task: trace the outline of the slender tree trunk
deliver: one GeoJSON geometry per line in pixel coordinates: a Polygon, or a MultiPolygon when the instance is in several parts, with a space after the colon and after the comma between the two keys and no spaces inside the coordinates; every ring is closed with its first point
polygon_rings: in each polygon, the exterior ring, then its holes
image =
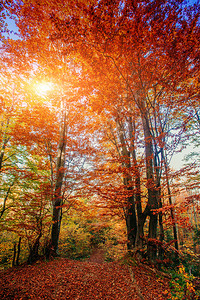
{"type": "Polygon", "coordinates": [[[150,131],[149,124],[147,117],[146,115],[142,116],[143,127],[145,142],[145,149],[146,163],[147,185],[148,193],[148,197],[149,217],[150,215],[148,234],[148,241],[147,254],[150,261],[154,261],[156,257],[157,253],[157,248],[153,240],[157,238],[157,230],[158,218],[157,214],[152,210],[157,209],[158,209],[158,193],[154,177],[153,162],[154,155],[153,151],[152,136],[150,131]]]}
{"type": "Polygon", "coordinates": [[[136,240],[137,232],[137,225],[136,214],[135,209],[134,196],[130,196],[128,200],[128,206],[126,220],[127,229],[128,241],[127,246],[128,250],[134,249],[136,240]]]}
{"type": "MultiPolygon", "coordinates": [[[[2,141],[2,146],[0,156],[0,171],[1,171],[3,164],[3,160],[5,152],[6,147],[10,139],[9,135],[8,137],[7,134],[8,129],[10,122],[10,117],[8,117],[6,122],[5,129],[2,140],[3,142],[2,141]]],[[[10,109],[10,111],[12,111],[14,102],[14,91],[13,94],[13,103],[10,109]]]]}
{"type": "Polygon", "coordinates": [[[142,212],[141,197],[141,191],[140,174],[139,167],[138,167],[136,154],[135,147],[135,130],[136,132],[135,123],[135,119],[131,117],[129,119],[129,135],[131,143],[130,153],[132,156],[133,164],[135,175],[134,181],[135,191],[135,204],[137,211],[137,229],[136,233],[135,246],[140,249],[143,248],[144,234],[144,225],[146,218],[145,214],[142,212]]]}
{"type": "Polygon", "coordinates": [[[13,182],[9,187],[7,191],[3,201],[3,205],[2,209],[0,213],[0,218],[1,218],[6,210],[6,203],[10,193],[11,189],[15,182],[14,180],[13,182]]]}
{"type": "MultiPolygon", "coordinates": [[[[52,229],[51,234],[51,241],[53,249],[54,254],[58,254],[58,245],[60,229],[62,214],[61,215],[62,210],[62,206],[61,208],[62,202],[62,195],[61,193],[62,183],[64,175],[64,171],[61,166],[60,166],[57,173],[57,180],[55,189],[55,193],[53,207],[52,229]]],[[[64,168],[64,163],[62,163],[61,164],[64,168]]]]}
{"type": "Polygon", "coordinates": [[[135,147],[133,151],[132,150],[133,164],[135,172],[135,203],[137,210],[137,230],[136,243],[136,247],[141,248],[139,249],[143,248],[144,236],[144,225],[146,220],[147,214],[146,215],[147,210],[146,209],[143,213],[142,211],[141,196],[141,186],[140,173],[136,158],[136,156],[135,147]]]}
{"type": "Polygon", "coordinates": [[[16,242],[14,243],[13,254],[12,267],[17,266],[19,266],[19,261],[20,251],[21,241],[21,237],[19,237],[18,245],[16,245],[16,242]],[[17,247],[17,251],[16,249],[17,247]],[[16,263],[15,261],[16,259],[16,263]]]}
{"type": "Polygon", "coordinates": [[[52,223],[51,240],[51,246],[53,247],[53,251],[54,255],[57,255],[58,253],[58,244],[60,231],[61,217],[61,200],[58,195],[57,198],[54,202],[53,211],[53,216],[52,220],[53,224],[52,223]]]}
{"type": "Polygon", "coordinates": [[[172,200],[170,187],[169,180],[168,170],[167,163],[165,158],[163,149],[160,149],[163,151],[161,152],[164,163],[165,173],[166,177],[166,181],[168,194],[168,198],[170,206],[171,207],[170,210],[172,220],[172,224],[174,239],[174,244],[175,248],[178,252],[179,248],[178,243],[178,236],[177,232],[175,216],[173,207],[172,206],[172,200]]]}
{"type": "MultiPolygon", "coordinates": [[[[158,197],[158,202],[159,208],[162,208],[161,188],[160,180],[162,171],[162,166],[160,162],[156,144],[154,144],[154,148],[155,152],[154,157],[154,165],[156,180],[157,191],[158,197]]],[[[164,251],[163,246],[164,236],[163,219],[163,215],[162,211],[160,211],[158,216],[159,230],[159,238],[160,242],[158,248],[158,257],[161,261],[163,259],[164,251]]]]}
{"type": "Polygon", "coordinates": [[[131,163],[130,160],[130,151],[127,149],[128,145],[126,145],[126,143],[124,135],[124,131],[122,125],[119,121],[117,121],[118,129],[118,133],[121,145],[122,150],[121,152],[123,160],[122,164],[126,167],[126,173],[128,173],[124,179],[124,184],[126,187],[127,191],[131,194],[127,199],[127,206],[125,215],[126,221],[127,233],[128,241],[127,246],[128,250],[134,249],[136,240],[137,232],[137,221],[135,207],[135,203],[132,178],[130,172],[131,163]]]}
{"type": "Polygon", "coordinates": [[[18,246],[17,256],[16,261],[16,266],[19,266],[19,259],[21,247],[21,239],[23,238],[19,237],[18,246]]]}
{"type": "MultiPolygon", "coordinates": [[[[160,214],[158,216],[159,230],[159,240],[160,242],[158,248],[158,256],[159,260],[163,260],[164,258],[164,252],[163,243],[165,235],[164,234],[163,219],[163,215],[162,211],[158,213],[160,214]]],[[[159,196],[158,198],[159,208],[162,208],[162,205],[161,192],[160,188],[159,189],[159,196]]],[[[159,262],[158,267],[161,268],[161,264],[159,262]]],[[[160,179],[159,181],[159,187],[160,187],[160,179]]]]}
{"type": "Polygon", "coordinates": [[[63,118],[63,120],[61,120],[60,129],[60,139],[59,143],[57,160],[56,171],[56,180],[54,197],[53,202],[53,213],[52,222],[51,241],[51,246],[53,251],[53,255],[58,255],[58,245],[60,230],[62,215],[62,189],[64,174],[65,163],[66,141],[66,113],[65,111],[63,118]]]}
{"type": "Polygon", "coordinates": [[[13,268],[15,265],[16,251],[16,243],[15,241],[13,249],[13,253],[12,266],[13,268]]]}
{"type": "MultiPolygon", "coordinates": [[[[174,213],[174,209],[171,207],[170,209],[172,221],[173,230],[174,240],[174,245],[176,250],[179,250],[178,241],[178,236],[176,226],[175,216],[174,213]]],[[[169,195],[168,197],[170,206],[172,205],[172,198],[171,200],[170,188],[168,191],[169,195]]]]}
{"type": "Polygon", "coordinates": [[[36,239],[33,245],[33,246],[30,247],[30,251],[28,259],[28,264],[31,264],[37,261],[39,256],[38,251],[39,251],[40,239],[42,235],[42,233],[41,231],[39,235],[36,239]]]}
{"type": "MultiPolygon", "coordinates": [[[[118,134],[121,145],[121,153],[123,161],[122,164],[126,169],[126,175],[123,180],[124,181],[124,185],[129,193],[130,193],[130,195],[127,199],[127,206],[125,210],[126,225],[128,242],[127,241],[127,246],[128,250],[130,250],[134,248],[137,234],[137,221],[135,207],[135,199],[133,187],[133,183],[132,178],[130,172],[131,165],[130,156],[130,152],[127,145],[124,134],[124,130],[123,125],[119,122],[121,121],[117,120],[118,134]]],[[[130,128],[129,126],[129,130],[130,132],[130,128]]],[[[131,121],[130,119],[129,122],[131,121]]]]}
{"type": "Polygon", "coordinates": [[[138,221],[137,225],[138,225],[137,231],[136,242],[136,247],[140,249],[142,249],[144,244],[144,227],[145,219],[143,215],[138,217],[138,221]]]}

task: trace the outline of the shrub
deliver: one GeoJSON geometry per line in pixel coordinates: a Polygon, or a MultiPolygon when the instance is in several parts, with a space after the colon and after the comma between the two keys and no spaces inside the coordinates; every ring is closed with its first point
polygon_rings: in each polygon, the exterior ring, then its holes
{"type": "Polygon", "coordinates": [[[59,245],[59,252],[61,256],[67,257],[73,259],[82,259],[89,256],[91,250],[90,243],[90,234],[83,229],[84,228],[79,228],[79,227],[75,225],[72,227],[70,227],[61,234],[59,245]]]}
{"type": "Polygon", "coordinates": [[[172,279],[170,283],[171,293],[171,299],[176,300],[184,300],[182,299],[193,300],[198,299],[198,295],[193,285],[192,280],[193,278],[189,276],[189,274],[185,271],[185,267],[181,264],[178,269],[178,272],[172,272],[172,279]]]}

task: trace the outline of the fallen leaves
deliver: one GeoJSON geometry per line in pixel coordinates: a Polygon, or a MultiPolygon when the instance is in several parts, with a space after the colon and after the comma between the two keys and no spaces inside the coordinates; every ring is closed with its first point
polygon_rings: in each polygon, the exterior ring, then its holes
{"type": "Polygon", "coordinates": [[[152,300],[161,299],[166,299],[169,291],[167,280],[159,282],[153,272],[145,273],[141,266],[130,267],[134,277],[135,281],[134,283],[131,277],[127,265],[121,265],[115,262],[107,263],[99,263],[88,261],[75,261],[62,258],[47,262],[43,262],[30,266],[25,266],[16,268],[12,268],[6,271],[1,271],[0,282],[0,299],[5,300],[47,299],[49,300],[53,299],[88,300],[93,299],[138,300],[142,299],[138,295],[137,289],[139,289],[143,298],[152,300]]]}

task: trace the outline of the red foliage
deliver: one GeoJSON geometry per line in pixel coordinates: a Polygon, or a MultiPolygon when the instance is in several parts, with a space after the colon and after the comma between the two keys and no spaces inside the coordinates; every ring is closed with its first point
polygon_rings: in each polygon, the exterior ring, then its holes
{"type": "Polygon", "coordinates": [[[167,295],[169,291],[167,280],[158,279],[150,269],[147,270],[143,265],[132,267],[132,271],[135,279],[134,285],[127,265],[120,265],[116,262],[106,263],[98,263],[93,260],[83,262],[70,260],[62,258],[47,262],[40,262],[35,265],[9,269],[1,272],[0,281],[0,298],[3,300],[7,299],[11,300],[18,299],[57,299],[61,300],[68,299],[72,300],[79,299],[128,299],[132,300],[140,299],[137,295],[135,288],[136,283],[143,295],[144,299],[154,300],[159,299],[167,299],[167,295]]]}

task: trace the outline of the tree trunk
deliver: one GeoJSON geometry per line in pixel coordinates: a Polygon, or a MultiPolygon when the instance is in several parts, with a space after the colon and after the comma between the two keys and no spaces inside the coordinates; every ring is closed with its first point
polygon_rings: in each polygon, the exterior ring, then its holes
{"type": "MultiPolygon", "coordinates": [[[[154,144],[154,148],[155,152],[154,157],[154,166],[156,178],[157,193],[158,197],[158,202],[159,208],[163,208],[162,207],[161,190],[160,181],[162,170],[162,166],[160,162],[157,148],[157,144],[154,144]]],[[[161,260],[163,259],[164,251],[163,246],[164,236],[163,219],[163,215],[162,211],[160,211],[158,216],[159,228],[159,240],[160,242],[158,248],[158,256],[159,260],[161,260]]],[[[161,267],[161,265],[158,266],[161,267]]]]}
{"type": "Polygon", "coordinates": [[[144,248],[143,247],[144,241],[144,226],[146,219],[147,215],[146,215],[143,213],[137,213],[138,217],[138,221],[137,223],[138,227],[137,230],[136,243],[136,247],[140,249],[144,248]]]}
{"type": "Polygon", "coordinates": [[[128,239],[127,247],[129,251],[135,247],[137,231],[137,222],[135,209],[134,196],[130,196],[128,200],[128,206],[126,220],[127,231],[128,239]]]}
{"type": "Polygon", "coordinates": [[[9,187],[7,191],[3,201],[3,205],[2,209],[0,213],[0,218],[1,218],[6,210],[6,203],[8,199],[11,189],[15,182],[15,179],[13,182],[9,187]]]}
{"type": "Polygon", "coordinates": [[[53,216],[52,220],[53,224],[52,223],[51,241],[51,246],[53,249],[54,255],[58,255],[58,244],[60,231],[61,219],[61,206],[60,208],[61,203],[61,199],[59,198],[58,198],[54,201],[53,212],[53,216]]]}
{"type": "MultiPolygon", "coordinates": [[[[132,165],[134,169],[134,186],[135,190],[134,197],[134,206],[136,207],[137,211],[137,217],[135,211],[136,220],[135,220],[137,228],[134,230],[135,235],[135,247],[141,249],[143,248],[144,238],[144,224],[147,216],[146,211],[142,212],[141,197],[141,191],[140,174],[139,167],[138,167],[136,154],[135,147],[135,130],[136,132],[135,123],[135,118],[131,116],[129,119],[129,136],[131,143],[130,150],[130,154],[132,157],[132,165]]],[[[133,223],[132,226],[134,225],[133,223]]]]}
{"type": "Polygon", "coordinates": [[[158,209],[158,193],[157,188],[154,177],[153,162],[154,156],[152,138],[153,140],[150,130],[148,119],[146,115],[143,115],[142,118],[143,128],[145,141],[145,145],[146,167],[147,182],[148,196],[148,204],[150,221],[149,222],[148,237],[147,254],[150,261],[154,261],[156,257],[157,253],[157,248],[154,241],[157,237],[157,229],[158,217],[156,213],[155,214],[154,209],[158,209]]]}
{"type": "Polygon", "coordinates": [[[141,195],[141,191],[140,174],[139,169],[136,158],[136,153],[134,145],[133,147],[132,154],[134,170],[135,170],[135,178],[134,182],[135,188],[135,203],[137,211],[137,232],[135,246],[141,249],[142,247],[143,249],[144,235],[144,222],[145,224],[146,217],[145,213],[142,212],[141,195]]]}
{"type": "MultiPolygon", "coordinates": [[[[128,239],[127,246],[128,250],[134,249],[136,240],[137,232],[137,223],[135,207],[135,203],[132,178],[130,172],[131,163],[130,158],[130,151],[128,150],[124,134],[124,130],[122,125],[119,120],[117,122],[119,139],[121,144],[121,153],[123,160],[122,164],[126,169],[126,176],[123,180],[124,182],[124,186],[126,186],[127,191],[131,193],[127,200],[127,206],[125,216],[126,220],[127,234],[128,239]]],[[[130,132],[130,128],[129,126],[129,130],[130,132]]],[[[128,121],[131,122],[131,120],[128,121]]]]}
{"type": "Polygon", "coordinates": [[[33,246],[30,247],[30,251],[28,259],[28,264],[31,264],[37,261],[39,256],[38,251],[39,251],[40,239],[42,235],[41,231],[39,235],[40,236],[38,236],[33,245],[33,246]]]}
{"type": "Polygon", "coordinates": [[[157,255],[157,247],[155,241],[155,240],[157,237],[157,228],[158,218],[157,214],[154,215],[151,211],[150,213],[149,229],[148,236],[148,240],[147,251],[148,259],[153,262],[156,259],[157,255]]]}
{"type": "Polygon", "coordinates": [[[53,202],[53,213],[52,222],[51,241],[51,246],[53,249],[53,255],[58,255],[58,245],[60,230],[62,215],[62,189],[64,174],[65,161],[66,143],[66,113],[65,111],[63,118],[63,120],[61,120],[60,129],[60,139],[59,143],[57,160],[56,171],[56,180],[54,197],[53,202]]]}
{"type": "Polygon", "coordinates": [[[17,246],[17,251],[16,248],[16,243],[14,243],[14,250],[13,248],[14,253],[13,254],[12,267],[17,266],[19,266],[19,259],[20,251],[21,241],[21,237],[19,237],[18,245],[17,246]],[[16,258],[16,263],[15,261],[16,258]]]}
{"type": "MultiPolygon", "coordinates": [[[[159,245],[158,256],[161,261],[163,258],[164,252],[163,247],[162,243],[163,245],[164,237],[164,230],[163,225],[162,212],[159,212],[159,237],[160,243],[159,245]]],[[[162,207],[161,202],[160,200],[160,208],[162,207]]]]}
{"type": "Polygon", "coordinates": [[[174,238],[174,244],[175,248],[178,252],[179,248],[178,243],[178,236],[176,226],[176,222],[175,217],[174,210],[172,206],[172,202],[171,193],[169,182],[169,177],[167,164],[164,153],[163,149],[160,150],[162,150],[161,155],[162,153],[162,158],[164,162],[165,173],[166,177],[166,181],[168,194],[168,198],[170,206],[171,207],[170,210],[172,221],[173,232],[174,238]]]}
{"type": "Polygon", "coordinates": [[[16,251],[16,243],[14,243],[13,252],[13,254],[12,267],[16,266],[15,265],[16,251]]]}
{"type": "Polygon", "coordinates": [[[19,237],[18,245],[18,249],[16,261],[16,266],[19,266],[19,259],[21,247],[21,239],[23,238],[19,237]]]}

